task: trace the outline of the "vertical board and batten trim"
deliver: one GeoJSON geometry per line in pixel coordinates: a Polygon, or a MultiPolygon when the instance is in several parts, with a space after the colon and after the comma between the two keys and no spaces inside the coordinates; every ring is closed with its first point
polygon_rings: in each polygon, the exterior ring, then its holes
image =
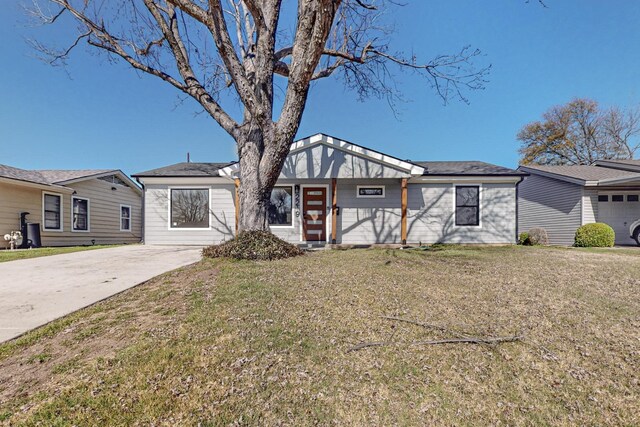
{"type": "Polygon", "coordinates": [[[337,240],[337,179],[332,177],[331,181],[332,197],[332,202],[331,209],[332,213],[331,230],[331,240],[332,244],[336,244],[337,240]]]}
{"type": "Polygon", "coordinates": [[[567,245],[572,245],[574,241],[575,231],[583,222],[583,212],[582,208],[583,196],[583,187],[578,184],[571,183],[532,173],[520,183],[518,192],[519,204],[518,222],[520,231],[526,231],[536,227],[544,228],[547,232],[550,244],[567,245]]]}
{"type": "Polygon", "coordinates": [[[407,184],[408,179],[404,178],[401,181],[401,241],[403,245],[407,243],[407,191],[408,193],[407,184]]]}

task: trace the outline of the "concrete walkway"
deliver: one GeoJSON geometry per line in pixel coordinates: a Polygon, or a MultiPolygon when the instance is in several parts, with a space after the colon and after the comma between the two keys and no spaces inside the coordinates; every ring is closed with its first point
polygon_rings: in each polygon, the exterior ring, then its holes
{"type": "Polygon", "coordinates": [[[165,272],[196,262],[201,258],[201,248],[132,245],[94,250],[0,263],[0,342],[8,340],[65,315],[132,287],[165,272]]]}

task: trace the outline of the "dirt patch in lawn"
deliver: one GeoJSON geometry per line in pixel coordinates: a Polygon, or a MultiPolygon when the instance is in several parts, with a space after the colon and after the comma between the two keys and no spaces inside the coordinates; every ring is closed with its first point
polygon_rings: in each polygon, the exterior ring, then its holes
{"type": "Polygon", "coordinates": [[[20,341],[31,342],[29,334],[39,334],[39,329],[4,345],[10,347],[0,359],[0,406],[10,401],[23,403],[20,407],[20,411],[28,411],[38,396],[59,395],[65,388],[69,381],[94,361],[113,359],[117,353],[140,342],[143,336],[158,339],[170,339],[175,336],[188,311],[189,295],[197,288],[214,285],[215,269],[200,269],[196,268],[182,269],[165,274],[107,300],[96,304],[71,316],[45,325],[41,329],[61,329],[57,333],[28,345],[23,345],[20,341]]]}
{"type": "Polygon", "coordinates": [[[602,425],[640,425],[640,258],[635,255],[521,247],[485,248],[445,247],[426,251],[376,250],[327,251],[275,262],[206,261],[160,278],[75,315],[61,328],[9,348],[0,345],[0,421],[30,425],[602,425]],[[461,336],[488,337],[523,336],[522,340],[494,345],[459,343],[436,345],[422,343],[461,336]],[[362,342],[382,342],[386,345],[348,351],[362,342]],[[388,318],[406,319],[429,327],[388,318]],[[28,391],[19,387],[30,380],[28,391]]]}

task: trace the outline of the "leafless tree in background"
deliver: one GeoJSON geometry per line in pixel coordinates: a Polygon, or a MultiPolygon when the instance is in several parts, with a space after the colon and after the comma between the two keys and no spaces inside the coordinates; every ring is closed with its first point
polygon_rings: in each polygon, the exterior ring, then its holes
{"type": "Polygon", "coordinates": [[[588,165],[600,159],[632,159],[640,146],[640,112],[637,108],[625,110],[619,108],[601,109],[596,101],[588,99],[575,99],[565,105],[553,107],[543,115],[543,120],[530,123],[523,127],[518,136],[521,146],[520,150],[522,164],[564,165],[588,165]]]}
{"type": "Polygon", "coordinates": [[[300,124],[311,82],[339,74],[347,87],[355,91],[360,98],[385,97],[393,102],[398,95],[394,79],[395,69],[406,69],[422,74],[444,101],[456,97],[465,100],[465,91],[483,88],[488,68],[475,68],[473,61],[481,52],[465,46],[459,53],[435,56],[430,62],[419,62],[415,56],[392,51],[389,46],[389,28],[383,24],[383,14],[394,4],[394,0],[299,0],[283,6],[280,0],[34,0],[29,12],[42,24],[77,25],[77,38],[61,49],[34,42],[35,47],[53,64],[64,64],[74,48],[83,43],[108,53],[110,59],[123,59],[135,69],[159,78],[195,100],[237,142],[242,180],[240,191],[240,229],[268,229],[267,215],[270,195],[300,124]],[[284,97],[274,104],[274,87],[277,83],[283,86],[284,97]]]}

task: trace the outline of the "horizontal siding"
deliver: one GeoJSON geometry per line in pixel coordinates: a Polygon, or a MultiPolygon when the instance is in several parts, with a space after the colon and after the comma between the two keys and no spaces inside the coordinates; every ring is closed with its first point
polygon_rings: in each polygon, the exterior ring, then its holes
{"type": "MultiPolygon", "coordinates": [[[[72,219],[71,212],[72,194],[62,194],[63,224],[63,231],[46,231],[42,229],[42,190],[19,186],[0,184],[0,226],[3,234],[11,230],[18,230],[20,226],[19,221],[19,213],[23,211],[29,211],[28,222],[41,223],[41,234],[43,246],[60,246],[83,245],[99,244],[140,243],[142,233],[141,212],[141,196],[129,187],[116,185],[95,179],[91,179],[66,186],[76,191],[76,196],[89,199],[89,232],[72,232],[72,219]],[[132,231],[120,231],[120,204],[130,205],[132,209],[132,231]],[[110,189],[116,187],[115,191],[110,189]]],[[[53,190],[48,192],[57,193],[53,190]]]]}
{"type": "Polygon", "coordinates": [[[593,223],[597,221],[598,213],[598,194],[597,190],[593,190],[583,189],[582,202],[582,224],[593,223]]]}
{"type": "Polygon", "coordinates": [[[407,237],[408,243],[458,243],[481,244],[510,244],[515,242],[516,226],[516,218],[515,205],[516,200],[514,184],[493,184],[487,183],[481,184],[480,227],[461,227],[455,226],[454,187],[450,182],[441,184],[408,184],[408,208],[407,217],[408,233],[407,237]]]}
{"type": "MultiPolygon", "coordinates": [[[[235,188],[233,184],[216,185],[210,185],[210,228],[194,230],[174,229],[169,229],[169,187],[165,185],[146,185],[145,190],[145,243],[161,245],[196,245],[200,246],[218,243],[232,238],[235,232],[235,188]]],[[[192,188],[195,186],[185,186],[185,188],[192,188]]]]}
{"type": "Polygon", "coordinates": [[[401,189],[400,180],[337,180],[337,201],[340,208],[340,214],[337,218],[338,229],[337,238],[338,243],[349,244],[384,244],[401,243],[401,189]],[[357,185],[385,185],[385,198],[357,198],[357,185]]]}
{"type": "Polygon", "coordinates": [[[7,247],[10,245],[1,237],[12,231],[20,231],[20,212],[31,212],[27,219],[31,222],[41,222],[41,190],[8,184],[0,183],[0,247],[7,247]]]}
{"type": "Polygon", "coordinates": [[[575,231],[583,223],[581,203],[583,197],[582,186],[533,174],[525,178],[519,186],[518,194],[519,200],[518,212],[519,230],[526,231],[537,226],[546,229],[551,244],[566,245],[572,245],[574,241],[575,231]]]}

